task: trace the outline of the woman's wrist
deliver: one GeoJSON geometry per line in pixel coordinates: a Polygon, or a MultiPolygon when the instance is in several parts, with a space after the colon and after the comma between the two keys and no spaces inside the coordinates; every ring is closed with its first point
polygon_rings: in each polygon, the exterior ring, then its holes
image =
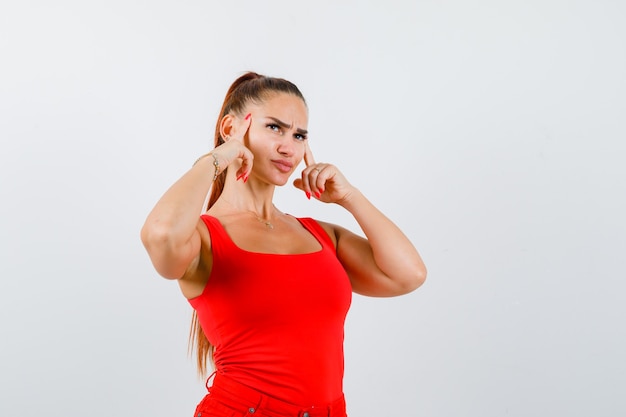
{"type": "Polygon", "coordinates": [[[355,187],[351,187],[353,188],[339,201],[336,203],[350,212],[352,212],[360,207],[364,202],[369,202],[366,197],[362,194],[360,190],[355,187]]]}
{"type": "Polygon", "coordinates": [[[192,166],[194,166],[199,162],[204,159],[208,157],[212,157],[212,163],[214,170],[213,181],[215,181],[219,175],[223,170],[220,166],[219,156],[218,155],[215,151],[212,151],[202,155],[194,162],[192,166]]]}

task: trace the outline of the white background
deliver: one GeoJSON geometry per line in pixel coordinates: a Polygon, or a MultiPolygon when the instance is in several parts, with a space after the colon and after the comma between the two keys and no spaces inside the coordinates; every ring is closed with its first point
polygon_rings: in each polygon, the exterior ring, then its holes
{"type": "MultiPolygon", "coordinates": [[[[189,416],[206,391],[186,353],[190,308],[174,283],[157,277],[139,241],[139,231],[147,213],[166,188],[211,146],[215,119],[228,85],[246,69],[287,78],[297,83],[309,101],[311,144],[318,160],[336,163],[356,186],[402,227],[421,252],[430,271],[426,284],[411,295],[389,299],[355,298],[346,326],[346,394],[351,417],[398,416],[614,416],[626,413],[625,239],[626,185],[626,3],[620,0],[416,1],[78,1],[4,1],[0,7],[0,273],[0,416],[189,416]]],[[[277,206],[288,212],[356,227],[342,209],[310,201],[289,185],[277,192],[277,206]]]]}

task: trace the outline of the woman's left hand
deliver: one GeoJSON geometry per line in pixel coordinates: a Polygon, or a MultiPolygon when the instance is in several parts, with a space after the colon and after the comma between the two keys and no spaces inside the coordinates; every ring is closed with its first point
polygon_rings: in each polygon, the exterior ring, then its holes
{"type": "Polygon", "coordinates": [[[308,198],[314,196],[319,200],[328,203],[334,203],[341,204],[349,199],[354,190],[354,188],[334,165],[325,163],[316,163],[307,141],[306,145],[304,159],[306,167],[301,174],[301,178],[295,180],[293,184],[296,188],[303,190],[308,198]]]}

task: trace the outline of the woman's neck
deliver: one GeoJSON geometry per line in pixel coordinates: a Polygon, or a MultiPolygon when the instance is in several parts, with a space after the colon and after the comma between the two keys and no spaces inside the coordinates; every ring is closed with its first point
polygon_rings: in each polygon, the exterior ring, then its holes
{"type": "Polygon", "coordinates": [[[232,210],[243,211],[248,211],[254,213],[258,218],[270,221],[276,215],[278,211],[273,203],[273,197],[275,186],[257,181],[255,178],[251,178],[245,183],[241,180],[236,180],[233,176],[229,176],[226,180],[223,191],[218,201],[223,200],[232,210]]]}

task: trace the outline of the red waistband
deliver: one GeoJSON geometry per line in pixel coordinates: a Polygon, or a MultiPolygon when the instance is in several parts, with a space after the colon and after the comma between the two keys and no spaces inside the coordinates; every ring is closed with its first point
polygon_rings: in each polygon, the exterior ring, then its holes
{"type": "Polygon", "coordinates": [[[208,387],[210,395],[220,402],[223,402],[234,408],[240,408],[251,411],[253,413],[257,410],[265,410],[268,414],[277,415],[288,417],[346,417],[346,407],[345,400],[343,395],[339,398],[326,405],[304,406],[300,406],[289,403],[258,392],[252,388],[237,382],[220,373],[216,373],[212,386],[208,387]]]}

